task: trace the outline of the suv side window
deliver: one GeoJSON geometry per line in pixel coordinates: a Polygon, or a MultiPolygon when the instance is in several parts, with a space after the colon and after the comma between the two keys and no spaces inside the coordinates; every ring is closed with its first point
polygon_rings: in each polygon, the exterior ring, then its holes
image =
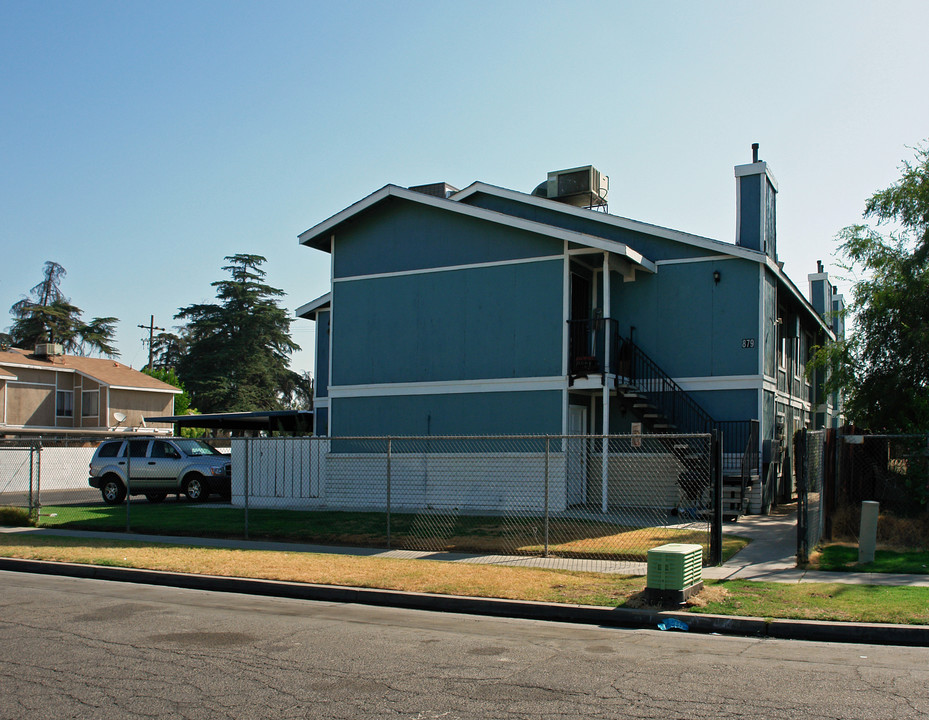
{"type": "Polygon", "coordinates": [[[122,444],[122,440],[119,441],[103,443],[100,447],[98,457],[104,458],[111,458],[117,456],[122,444]]]}
{"type": "Polygon", "coordinates": [[[180,458],[180,454],[174,446],[164,441],[153,441],[150,456],[152,458],[161,458],[176,459],[180,458]]]}
{"type": "MultiPolygon", "coordinates": [[[[136,439],[129,441],[129,458],[142,458],[146,457],[146,451],[150,440],[145,439],[145,440],[136,439]]],[[[124,451],[121,456],[125,455],[124,451]]]]}

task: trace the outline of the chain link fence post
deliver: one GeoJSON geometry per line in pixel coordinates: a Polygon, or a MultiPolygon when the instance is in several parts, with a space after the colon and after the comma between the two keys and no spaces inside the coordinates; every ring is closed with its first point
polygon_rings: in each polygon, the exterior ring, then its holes
{"type": "Polygon", "coordinates": [[[127,533],[131,532],[131,502],[132,494],[131,489],[132,459],[132,441],[127,438],[126,445],[126,531],[127,533]]]}
{"type": "Polygon", "coordinates": [[[243,481],[244,503],[244,535],[245,539],[249,539],[249,494],[250,490],[249,486],[250,466],[250,447],[252,443],[252,438],[245,436],[244,441],[243,481]]]}
{"type": "Polygon", "coordinates": [[[391,506],[392,474],[391,470],[392,452],[392,439],[389,435],[387,438],[386,477],[386,543],[387,549],[391,549],[391,506]]]}
{"type": "Polygon", "coordinates": [[[795,452],[798,462],[796,462],[797,478],[798,511],[797,534],[797,564],[804,564],[808,562],[809,556],[809,549],[807,545],[809,515],[809,467],[807,443],[808,439],[806,429],[797,432],[795,439],[795,452]]]}
{"type": "Polygon", "coordinates": [[[722,461],[722,433],[717,429],[713,429],[711,433],[710,446],[710,468],[712,493],[712,522],[710,542],[710,566],[718,566],[722,564],[722,532],[723,512],[722,461]]]}
{"type": "Polygon", "coordinates": [[[41,493],[42,455],[43,446],[41,438],[37,441],[36,452],[36,475],[35,480],[36,486],[35,505],[35,521],[37,526],[39,525],[42,503],[41,493]]]}
{"type": "Polygon", "coordinates": [[[545,444],[544,481],[544,557],[549,557],[549,539],[550,517],[550,437],[545,437],[545,444]]]}
{"type": "Polygon", "coordinates": [[[28,499],[29,505],[29,517],[31,522],[37,525],[38,519],[38,512],[35,506],[34,486],[35,480],[34,474],[35,470],[36,447],[35,443],[31,443],[29,449],[30,453],[29,460],[29,495],[28,499]]]}

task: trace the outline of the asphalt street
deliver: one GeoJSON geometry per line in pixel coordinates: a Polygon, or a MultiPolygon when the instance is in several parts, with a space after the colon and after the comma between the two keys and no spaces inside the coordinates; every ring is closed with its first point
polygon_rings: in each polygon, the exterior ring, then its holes
{"type": "Polygon", "coordinates": [[[27,718],[400,718],[408,720],[482,718],[922,718],[929,715],[929,649],[805,642],[620,629],[253,596],[2,571],[0,589],[0,720],[27,718]]]}

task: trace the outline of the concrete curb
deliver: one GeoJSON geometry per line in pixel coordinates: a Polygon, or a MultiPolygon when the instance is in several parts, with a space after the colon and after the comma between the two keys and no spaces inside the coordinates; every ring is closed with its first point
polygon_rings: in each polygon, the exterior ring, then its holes
{"type": "Polygon", "coordinates": [[[182,588],[318,601],[349,603],[467,614],[589,624],[634,629],[656,629],[659,623],[672,618],[687,624],[692,632],[817,641],[929,647],[929,626],[921,626],[786,620],[766,620],[759,618],[640,610],[420,593],[193,574],[10,558],[0,558],[0,570],[136,583],[182,588]]]}

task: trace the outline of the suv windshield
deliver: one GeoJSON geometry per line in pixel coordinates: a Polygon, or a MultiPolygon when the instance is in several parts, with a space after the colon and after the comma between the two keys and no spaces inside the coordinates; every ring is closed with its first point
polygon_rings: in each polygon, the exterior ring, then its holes
{"type": "Polygon", "coordinates": [[[178,439],[173,441],[186,455],[191,456],[223,455],[206,443],[200,440],[188,439],[178,439]]]}

